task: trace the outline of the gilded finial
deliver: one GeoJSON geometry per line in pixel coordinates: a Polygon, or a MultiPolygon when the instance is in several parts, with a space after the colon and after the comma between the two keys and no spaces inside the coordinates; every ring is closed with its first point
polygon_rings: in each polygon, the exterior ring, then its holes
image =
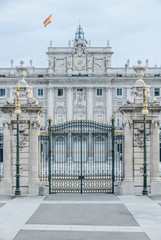
{"type": "Polygon", "coordinates": [[[64,124],[66,121],[64,117],[64,119],[64,124]]]}
{"type": "Polygon", "coordinates": [[[85,120],[85,116],[83,116],[83,120],[85,120]]]}
{"type": "Polygon", "coordinates": [[[145,82],[143,85],[143,89],[147,88],[146,87],[145,82]]]}
{"type": "Polygon", "coordinates": [[[78,115],[78,119],[79,121],[79,117],[78,115]]]}
{"type": "Polygon", "coordinates": [[[89,120],[89,115],[88,117],[88,122],[89,120]]]}
{"type": "Polygon", "coordinates": [[[20,87],[18,83],[17,85],[17,90],[18,92],[20,87]]]}
{"type": "Polygon", "coordinates": [[[74,114],[73,120],[75,120],[75,116],[74,114]]]}
{"type": "Polygon", "coordinates": [[[92,119],[94,122],[94,115],[92,119]]]}
{"type": "Polygon", "coordinates": [[[59,118],[59,124],[61,124],[61,120],[59,118]]]}
{"type": "Polygon", "coordinates": [[[70,116],[68,121],[70,122],[70,116]]]}
{"type": "Polygon", "coordinates": [[[56,119],[55,121],[55,126],[56,124],[56,119]]]}
{"type": "Polygon", "coordinates": [[[102,120],[102,125],[103,123],[103,118],[102,120]]]}
{"type": "Polygon", "coordinates": [[[114,120],[114,115],[112,115],[111,120],[114,120]]]}
{"type": "Polygon", "coordinates": [[[48,117],[48,121],[51,121],[52,120],[50,114],[48,117]]]}
{"type": "Polygon", "coordinates": [[[106,122],[107,126],[108,124],[108,119],[106,122]]]}

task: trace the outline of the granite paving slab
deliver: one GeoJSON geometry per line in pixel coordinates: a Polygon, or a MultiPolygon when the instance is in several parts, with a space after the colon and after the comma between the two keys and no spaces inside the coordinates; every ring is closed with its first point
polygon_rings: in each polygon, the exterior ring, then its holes
{"type": "Polygon", "coordinates": [[[46,195],[45,201],[120,201],[118,197],[116,195],[112,194],[51,194],[47,196],[46,195]]]}
{"type": "Polygon", "coordinates": [[[41,204],[39,207],[26,224],[41,224],[64,225],[87,225],[110,226],[136,226],[138,225],[136,221],[131,214],[124,205],[120,203],[120,204],[83,204],[76,204],[78,205],[73,204],[69,205],[65,204],[41,204]]]}
{"type": "Polygon", "coordinates": [[[21,230],[14,239],[15,240],[26,240],[30,239],[35,240],[83,240],[81,239],[86,240],[149,240],[148,236],[145,233],[141,232],[137,233],[137,232],[93,232],[82,232],[62,231],[64,232],[58,231],[35,231],[25,230],[21,230]]]}

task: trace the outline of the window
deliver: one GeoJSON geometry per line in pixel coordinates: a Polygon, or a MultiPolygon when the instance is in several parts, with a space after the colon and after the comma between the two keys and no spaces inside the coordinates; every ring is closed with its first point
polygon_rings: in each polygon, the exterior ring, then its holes
{"type": "Polygon", "coordinates": [[[38,75],[39,78],[43,77],[43,75],[38,75]]]}
{"type": "Polygon", "coordinates": [[[63,89],[58,89],[58,97],[62,97],[63,95],[63,89]]]}
{"type": "Polygon", "coordinates": [[[154,95],[156,96],[160,96],[160,88],[155,88],[154,91],[154,95]]]}
{"type": "Polygon", "coordinates": [[[5,95],[5,89],[0,89],[0,97],[4,97],[5,95]]]}
{"type": "Polygon", "coordinates": [[[102,123],[103,121],[103,114],[97,114],[97,122],[102,123]]]}
{"type": "Polygon", "coordinates": [[[78,88],[77,91],[78,92],[83,92],[83,89],[82,88],[78,88]]]}
{"type": "Polygon", "coordinates": [[[58,114],[57,117],[57,123],[63,123],[64,121],[64,115],[62,114],[58,114]]]}
{"type": "Polygon", "coordinates": [[[116,119],[116,127],[118,127],[118,128],[122,127],[122,114],[117,114],[116,119]]]}
{"type": "Polygon", "coordinates": [[[122,88],[117,88],[117,96],[122,96],[122,88]]]}
{"type": "Polygon", "coordinates": [[[43,96],[43,89],[38,89],[38,95],[39,97],[43,96]]]}
{"type": "Polygon", "coordinates": [[[97,89],[97,96],[102,96],[102,89],[97,89]]]}

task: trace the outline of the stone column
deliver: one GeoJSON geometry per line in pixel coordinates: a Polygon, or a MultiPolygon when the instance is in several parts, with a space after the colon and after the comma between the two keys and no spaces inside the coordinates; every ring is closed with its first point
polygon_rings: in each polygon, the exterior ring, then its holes
{"type": "Polygon", "coordinates": [[[88,88],[87,91],[87,120],[89,117],[89,120],[92,120],[93,118],[93,89],[92,88],[88,88]]]}
{"type": "Polygon", "coordinates": [[[159,129],[159,122],[155,121],[152,121],[152,125],[151,128],[152,132],[151,139],[151,147],[150,145],[151,151],[150,157],[151,161],[151,193],[154,194],[158,193],[159,195],[161,192],[160,173],[160,161],[159,163],[160,157],[160,149],[159,145],[160,141],[159,136],[160,138],[159,129]]]}
{"type": "Polygon", "coordinates": [[[134,194],[135,190],[134,189],[133,172],[133,135],[133,124],[131,120],[127,120],[123,125],[124,131],[124,149],[126,149],[125,152],[124,157],[125,161],[124,162],[124,179],[122,183],[118,188],[118,194],[134,194]]]}
{"type": "Polygon", "coordinates": [[[49,87],[48,90],[47,105],[47,111],[48,113],[47,120],[50,115],[51,117],[51,119],[54,120],[53,118],[54,116],[54,93],[53,88],[49,87]]]}
{"type": "Polygon", "coordinates": [[[112,115],[112,88],[108,87],[110,88],[106,88],[106,122],[107,120],[109,124],[110,123],[112,115]]]}
{"type": "Polygon", "coordinates": [[[40,126],[40,123],[39,116],[35,116],[31,118],[30,125],[30,156],[29,167],[30,171],[29,180],[29,193],[32,194],[38,193],[39,185],[40,185],[39,178],[39,171],[38,158],[39,154],[38,143],[38,138],[40,126]]]}
{"type": "Polygon", "coordinates": [[[70,118],[71,121],[73,118],[73,89],[69,87],[68,89],[67,87],[67,122],[70,118]]]}
{"type": "Polygon", "coordinates": [[[12,172],[11,165],[12,167],[11,156],[11,145],[10,132],[11,122],[9,122],[5,119],[3,123],[3,180],[0,184],[0,192],[4,194],[8,194],[12,193],[12,172]]]}

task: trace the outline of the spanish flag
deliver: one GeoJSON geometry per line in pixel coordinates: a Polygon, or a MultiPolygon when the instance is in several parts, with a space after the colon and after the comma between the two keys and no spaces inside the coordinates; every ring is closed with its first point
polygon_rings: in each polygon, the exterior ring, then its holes
{"type": "Polygon", "coordinates": [[[44,22],[44,26],[46,27],[50,22],[51,24],[51,21],[52,15],[50,15],[44,22]]]}

